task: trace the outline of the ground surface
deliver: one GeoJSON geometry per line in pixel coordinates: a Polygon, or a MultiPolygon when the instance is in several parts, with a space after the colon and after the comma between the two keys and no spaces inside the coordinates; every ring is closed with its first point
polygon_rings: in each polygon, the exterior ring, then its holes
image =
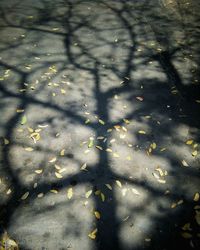
{"type": "Polygon", "coordinates": [[[200,102],[199,91],[199,56],[200,18],[198,1],[144,1],[121,1],[29,0],[1,0],[0,18],[1,33],[0,40],[0,134],[1,138],[0,173],[0,225],[19,243],[20,249],[38,250],[43,249],[103,250],[178,249],[199,249],[200,226],[199,195],[200,164],[199,153],[200,102]]]}

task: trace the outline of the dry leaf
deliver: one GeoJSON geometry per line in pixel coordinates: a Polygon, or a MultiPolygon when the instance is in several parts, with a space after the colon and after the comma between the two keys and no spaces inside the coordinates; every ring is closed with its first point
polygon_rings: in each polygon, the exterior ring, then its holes
{"type": "Polygon", "coordinates": [[[42,198],[44,195],[44,193],[40,193],[36,196],[39,198],[42,198]]]}
{"type": "Polygon", "coordinates": [[[55,171],[55,176],[59,179],[63,178],[63,177],[60,173],[56,172],[55,171]]]}
{"type": "Polygon", "coordinates": [[[58,193],[58,191],[54,189],[51,189],[50,192],[56,194],[58,193]]]}
{"type": "Polygon", "coordinates": [[[188,239],[192,238],[192,235],[191,234],[187,232],[184,232],[181,234],[183,238],[188,239]]]}
{"type": "Polygon", "coordinates": [[[199,192],[195,193],[193,200],[197,202],[197,200],[198,202],[200,198],[200,194],[198,193],[199,192]]]}
{"type": "Polygon", "coordinates": [[[193,140],[189,139],[191,140],[187,140],[186,143],[187,145],[191,145],[193,142],[193,140]]]}
{"type": "Polygon", "coordinates": [[[187,162],[184,160],[182,160],[182,165],[186,167],[188,167],[189,166],[187,162]]]}
{"type": "Polygon", "coordinates": [[[92,193],[92,190],[90,190],[86,192],[85,197],[88,198],[89,198],[92,193]]]}
{"type": "Polygon", "coordinates": [[[102,202],[106,201],[105,200],[105,196],[101,191],[101,194],[100,194],[102,202]]]}
{"type": "Polygon", "coordinates": [[[137,96],[136,99],[140,101],[143,101],[143,97],[139,96],[137,96]]]}
{"type": "Polygon", "coordinates": [[[110,190],[112,190],[112,186],[109,184],[105,184],[106,187],[110,190]]]}
{"type": "Polygon", "coordinates": [[[87,170],[86,167],[87,169],[87,164],[85,163],[81,166],[81,170],[87,170]]]}
{"type": "Polygon", "coordinates": [[[152,144],[152,148],[155,149],[156,149],[157,146],[155,142],[153,143],[152,144]]]}
{"type": "Polygon", "coordinates": [[[32,152],[34,149],[31,147],[26,147],[25,150],[29,152],[32,152]]]}
{"type": "Polygon", "coordinates": [[[103,125],[105,125],[105,122],[103,120],[99,119],[99,123],[103,125]]]}
{"type": "Polygon", "coordinates": [[[137,195],[140,195],[139,191],[137,189],[133,188],[132,187],[132,192],[137,195]]]}
{"type": "Polygon", "coordinates": [[[143,130],[139,130],[138,133],[141,134],[145,134],[147,133],[143,130]]]}
{"type": "Polygon", "coordinates": [[[65,154],[65,149],[62,149],[60,152],[60,156],[64,156],[65,154]]]}
{"type": "Polygon", "coordinates": [[[71,199],[73,195],[73,189],[71,188],[69,188],[67,192],[67,195],[68,199],[71,199]]]}
{"type": "Polygon", "coordinates": [[[90,234],[89,232],[88,237],[94,240],[96,238],[96,234],[98,230],[96,229],[98,228],[94,229],[90,234]]]}
{"type": "Polygon", "coordinates": [[[39,170],[35,170],[35,173],[40,174],[44,171],[41,169],[37,169],[39,170]]]}
{"type": "Polygon", "coordinates": [[[23,194],[21,198],[21,200],[23,200],[27,199],[28,195],[29,197],[29,192],[27,192],[23,194]]]}
{"type": "Polygon", "coordinates": [[[49,163],[51,163],[56,162],[57,158],[55,157],[51,159],[50,158],[49,163]]]}
{"type": "Polygon", "coordinates": [[[95,217],[98,219],[102,218],[101,217],[100,213],[98,211],[94,211],[95,217]]]}
{"type": "Polygon", "coordinates": [[[197,152],[198,154],[197,150],[196,150],[192,152],[192,156],[197,156],[197,152]]]}
{"type": "Polygon", "coordinates": [[[116,180],[116,184],[121,188],[122,186],[121,182],[118,180],[116,180]]]}
{"type": "Polygon", "coordinates": [[[97,145],[96,148],[100,150],[104,150],[103,149],[102,147],[97,145]]]}

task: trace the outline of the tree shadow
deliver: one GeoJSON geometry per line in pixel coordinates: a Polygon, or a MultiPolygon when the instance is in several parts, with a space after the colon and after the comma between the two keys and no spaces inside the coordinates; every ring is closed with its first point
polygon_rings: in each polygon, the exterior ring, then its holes
{"type": "MultiPolygon", "coordinates": [[[[4,228],[12,231],[13,236],[19,237],[11,228],[15,214],[26,206],[35,208],[34,203],[40,194],[47,197],[52,189],[61,192],[67,188],[78,188],[84,185],[92,190],[93,211],[98,211],[102,217],[91,222],[90,230],[97,229],[96,238],[90,249],[172,249],[178,246],[183,249],[198,248],[199,240],[197,234],[198,227],[195,218],[195,208],[196,202],[192,201],[193,192],[197,191],[199,179],[199,160],[191,158],[191,149],[185,148],[185,140],[192,137],[196,144],[199,143],[199,85],[184,85],[183,80],[175,66],[173,62],[178,49],[171,51],[170,47],[171,43],[170,39],[163,39],[163,32],[158,28],[153,30],[154,22],[164,25],[166,31],[173,37],[173,29],[169,30],[165,25],[170,18],[159,14],[161,7],[155,3],[120,1],[116,2],[110,1],[106,2],[68,1],[39,1],[38,5],[31,7],[24,2],[19,3],[17,10],[12,9],[13,13],[19,15],[15,23],[8,17],[13,15],[2,8],[2,26],[5,30],[11,28],[21,29],[26,35],[27,42],[23,46],[31,46],[36,43],[36,53],[33,48],[28,52],[19,49],[21,56],[25,55],[28,66],[18,58],[9,63],[7,57],[21,45],[21,40],[13,46],[12,40],[2,47],[1,67],[4,74],[0,85],[2,114],[7,122],[2,124],[2,138],[9,141],[9,145],[2,145],[1,171],[12,191],[8,197],[2,199],[1,210],[1,223],[4,228]],[[30,142],[15,134],[24,113],[16,113],[16,109],[25,110],[29,120],[23,132],[27,135],[28,126],[35,128],[39,125],[49,125],[50,131],[42,131],[45,143],[30,144],[38,147],[38,156],[34,151],[29,171],[23,169],[26,158],[19,148],[29,146],[30,142]],[[50,156],[57,156],[56,164],[72,164],[73,171],[69,168],[67,174],[60,179],[52,178],[54,164],[49,164],[50,156]],[[168,170],[167,182],[164,187],[152,176],[158,164],[168,170]],[[33,177],[28,183],[26,179],[31,171],[44,165],[42,178],[33,177]],[[184,232],[180,227],[189,222],[193,230],[188,239],[184,239],[180,234],[184,232]],[[62,137],[69,140],[66,157],[59,156],[59,150],[64,146],[62,137]],[[96,149],[88,149],[88,139],[92,136],[95,140],[96,149]],[[35,17],[23,16],[24,8],[32,9],[35,17]],[[184,156],[192,168],[180,167],[184,156]],[[86,161],[88,171],[81,171],[80,166],[86,161]],[[86,139],[87,143],[82,145],[85,155],[80,150],[78,145],[86,139]],[[150,152],[152,142],[157,142],[157,149],[150,152]],[[25,201],[20,198],[26,191],[29,195],[25,201]],[[14,76],[7,77],[6,69],[10,69],[14,76]],[[60,95],[60,90],[73,93],[70,95],[60,95]],[[17,145],[21,163],[14,150],[17,145]],[[125,195],[135,189],[135,196],[125,195]],[[157,45],[152,49],[148,44],[153,42],[157,45]],[[174,202],[177,208],[173,209],[169,206],[174,202]],[[61,140],[55,141],[59,132],[61,140]],[[44,41],[40,38],[40,34],[44,34],[44,41]],[[17,170],[21,170],[24,175],[18,174],[17,170]],[[34,54],[36,61],[30,61],[34,54]],[[151,18],[150,26],[146,17],[151,18]],[[166,49],[161,46],[167,42],[166,49]],[[50,54],[48,45],[53,50],[50,54]],[[6,102],[10,111],[4,106],[6,102]],[[75,78],[74,84],[70,77],[75,78]],[[16,84],[12,85],[13,77],[16,84]],[[176,203],[181,200],[180,206],[176,203]],[[167,146],[167,150],[162,151],[167,146]]],[[[53,217],[56,209],[66,204],[63,200],[54,206],[41,204],[41,208],[32,212],[33,217],[50,213],[53,217]]],[[[80,236],[80,228],[71,232],[67,224],[63,237],[71,233],[75,238],[80,236]]],[[[70,199],[67,204],[75,213],[77,205],[70,199]]],[[[21,249],[32,249],[28,244],[20,242],[21,249]]],[[[80,218],[73,218],[72,223],[81,223],[80,218]]],[[[61,243],[57,249],[66,249],[61,243]]],[[[80,192],[78,197],[82,199],[84,195],[80,192]]],[[[49,245],[48,249],[54,249],[53,245],[49,245]]]]}

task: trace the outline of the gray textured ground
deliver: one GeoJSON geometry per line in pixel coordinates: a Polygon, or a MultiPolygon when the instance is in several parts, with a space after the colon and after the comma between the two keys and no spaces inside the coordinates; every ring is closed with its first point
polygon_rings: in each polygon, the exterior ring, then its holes
{"type": "Polygon", "coordinates": [[[1,32],[0,41],[0,134],[1,138],[0,189],[0,224],[19,244],[21,249],[39,250],[44,249],[102,250],[179,249],[198,249],[200,233],[199,228],[199,147],[200,102],[199,91],[199,8],[198,1],[116,1],[20,0],[1,0],[0,19],[1,32]],[[91,141],[90,137],[94,138],[94,143],[88,147],[91,141]],[[187,140],[192,140],[190,145],[185,144],[187,140]],[[94,235],[87,236],[95,229],[94,235]]]}

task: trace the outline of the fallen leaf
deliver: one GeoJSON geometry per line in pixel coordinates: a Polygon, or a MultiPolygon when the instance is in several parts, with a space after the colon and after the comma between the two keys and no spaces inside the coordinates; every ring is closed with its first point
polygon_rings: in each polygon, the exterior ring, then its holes
{"type": "Polygon", "coordinates": [[[88,237],[94,240],[95,238],[96,240],[96,234],[98,230],[96,229],[98,228],[94,229],[90,234],[89,232],[88,237]]]}
{"type": "Polygon", "coordinates": [[[100,194],[102,202],[106,201],[105,200],[105,196],[101,191],[101,194],[100,194]]]}
{"type": "Polygon", "coordinates": [[[190,223],[186,223],[182,228],[182,230],[187,231],[191,231],[192,230],[190,226],[190,223]]]}
{"type": "Polygon", "coordinates": [[[157,146],[155,142],[153,143],[152,144],[152,148],[155,149],[156,149],[157,146]]]}
{"type": "Polygon", "coordinates": [[[105,125],[105,122],[103,120],[99,119],[99,123],[103,125],[105,125]]]}
{"type": "Polygon", "coordinates": [[[183,238],[188,239],[192,238],[192,235],[191,234],[187,232],[184,232],[181,234],[183,238]]]}
{"type": "Polygon", "coordinates": [[[26,147],[25,150],[29,152],[32,152],[34,149],[31,147],[26,147]]]}
{"type": "Polygon", "coordinates": [[[112,190],[112,186],[109,184],[105,184],[106,187],[110,190],[112,190]]]}
{"type": "Polygon", "coordinates": [[[145,134],[147,133],[143,130],[139,130],[138,133],[141,134],[145,134]]]}
{"type": "Polygon", "coordinates": [[[65,154],[65,149],[62,149],[60,152],[60,156],[64,156],[65,154]]]}
{"type": "Polygon", "coordinates": [[[35,173],[40,174],[44,171],[41,169],[37,169],[39,170],[35,170],[35,173]]]}
{"type": "Polygon", "coordinates": [[[100,219],[101,217],[100,213],[98,211],[94,211],[94,214],[97,219],[100,219]]]}
{"type": "Polygon", "coordinates": [[[94,144],[94,139],[95,138],[91,137],[90,136],[88,144],[88,148],[92,148],[94,144]]]}
{"type": "Polygon", "coordinates": [[[23,194],[21,198],[21,200],[23,200],[27,199],[28,195],[29,197],[29,192],[27,192],[23,194]]]}
{"type": "Polygon", "coordinates": [[[197,150],[196,150],[192,152],[192,156],[197,156],[197,152],[198,154],[197,150]]]}
{"type": "Polygon", "coordinates": [[[195,202],[199,201],[200,197],[200,195],[197,191],[197,194],[196,192],[193,199],[195,202]]]}
{"type": "Polygon", "coordinates": [[[36,196],[39,198],[42,198],[44,195],[44,193],[40,193],[36,196]]]}
{"type": "Polygon", "coordinates": [[[61,89],[61,93],[64,94],[66,93],[66,90],[65,89],[61,89]]]}
{"type": "Polygon", "coordinates": [[[87,166],[87,164],[85,163],[81,166],[81,170],[86,170],[87,166]]]}
{"type": "Polygon", "coordinates": [[[24,114],[21,119],[21,125],[25,125],[27,122],[27,118],[24,114]]]}
{"type": "Polygon", "coordinates": [[[132,192],[137,195],[140,195],[139,191],[137,189],[133,188],[132,187],[132,192]]]}
{"type": "Polygon", "coordinates": [[[137,96],[136,99],[140,101],[143,101],[144,98],[140,96],[137,96]]]}
{"type": "Polygon", "coordinates": [[[189,139],[191,140],[187,140],[186,143],[187,145],[191,145],[193,142],[193,140],[189,139]]]}
{"type": "Polygon", "coordinates": [[[67,192],[67,195],[68,199],[71,199],[73,195],[73,189],[71,188],[69,188],[67,192]]]}
{"type": "Polygon", "coordinates": [[[121,182],[118,180],[116,180],[116,184],[121,188],[122,186],[121,182]]]}
{"type": "Polygon", "coordinates": [[[92,190],[90,190],[86,192],[85,197],[88,198],[89,198],[92,193],[92,190]]]}
{"type": "Polygon", "coordinates": [[[55,157],[51,159],[50,158],[49,163],[51,163],[56,162],[57,158],[55,157]]]}
{"type": "Polygon", "coordinates": [[[96,145],[96,148],[102,151],[104,149],[100,146],[96,145]]]}
{"type": "Polygon", "coordinates": [[[184,160],[182,160],[182,165],[186,167],[188,167],[189,166],[187,162],[184,160]]]}
{"type": "Polygon", "coordinates": [[[58,193],[58,191],[54,189],[51,189],[50,192],[56,194],[58,193]]]}
{"type": "Polygon", "coordinates": [[[63,177],[60,173],[56,172],[55,171],[55,176],[59,179],[63,178],[63,177]]]}
{"type": "Polygon", "coordinates": [[[10,142],[8,139],[4,138],[4,145],[8,145],[10,142]]]}
{"type": "Polygon", "coordinates": [[[24,109],[17,109],[16,112],[19,113],[23,113],[24,111],[24,109]]]}

